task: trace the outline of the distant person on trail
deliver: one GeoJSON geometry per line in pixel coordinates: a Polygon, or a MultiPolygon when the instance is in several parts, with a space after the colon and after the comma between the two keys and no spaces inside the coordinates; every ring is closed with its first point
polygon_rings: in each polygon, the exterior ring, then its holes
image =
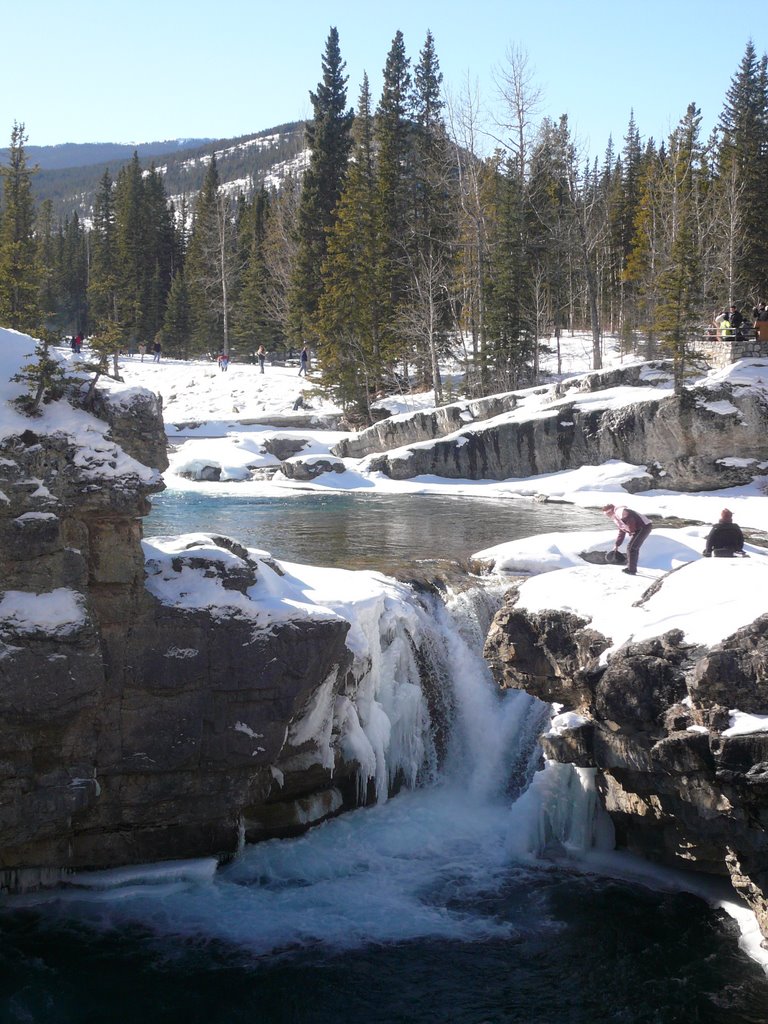
{"type": "Polygon", "coordinates": [[[146,353],[146,344],[143,342],[139,342],[137,348],[138,348],[138,352],[140,356],[140,361],[142,362],[144,361],[144,357],[146,353]]]}
{"type": "Polygon", "coordinates": [[[758,322],[768,322],[768,309],[766,306],[765,302],[761,301],[753,310],[753,319],[758,322]]]}
{"type": "Polygon", "coordinates": [[[703,553],[703,557],[732,557],[736,554],[744,555],[744,538],[741,528],[732,520],[732,512],[725,507],[721,513],[719,522],[712,527],[706,541],[706,545],[703,553]]]}
{"type": "Polygon", "coordinates": [[[632,575],[636,574],[639,551],[652,529],[652,523],[648,518],[624,506],[616,506],[612,504],[607,504],[602,508],[603,513],[614,521],[619,531],[613,550],[618,552],[626,535],[630,537],[627,549],[627,567],[622,570],[625,574],[632,575]]]}
{"type": "Polygon", "coordinates": [[[229,358],[228,353],[220,352],[217,358],[218,365],[221,372],[226,372],[228,368],[229,358]]]}
{"type": "Polygon", "coordinates": [[[264,371],[265,359],[267,354],[265,349],[263,345],[261,345],[257,351],[257,355],[260,367],[260,371],[263,375],[264,371]]]}
{"type": "Polygon", "coordinates": [[[153,346],[153,361],[159,363],[161,359],[162,349],[161,343],[158,341],[156,341],[153,346]]]}
{"type": "Polygon", "coordinates": [[[78,354],[81,352],[83,340],[83,336],[80,331],[73,339],[73,349],[76,354],[78,354]]]}
{"type": "Polygon", "coordinates": [[[300,356],[300,368],[297,375],[303,375],[306,377],[308,365],[309,355],[308,350],[306,345],[302,349],[300,356]]]}

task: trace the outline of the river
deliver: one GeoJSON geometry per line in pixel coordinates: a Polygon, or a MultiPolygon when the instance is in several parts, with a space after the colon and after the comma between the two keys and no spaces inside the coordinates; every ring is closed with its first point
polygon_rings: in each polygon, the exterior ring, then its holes
{"type": "Polygon", "coordinates": [[[475,552],[500,543],[541,533],[606,528],[603,514],[566,504],[539,503],[524,499],[484,499],[430,495],[404,496],[303,492],[287,497],[216,497],[215,493],[166,491],[152,498],[153,510],[145,521],[145,536],[209,530],[238,538],[248,546],[268,550],[274,557],[301,563],[333,567],[374,569],[391,573],[410,570],[420,563],[446,559],[463,562],[475,552]]]}
{"type": "MultiPolygon", "coordinates": [[[[552,790],[560,804],[559,843],[530,847],[542,807],[535,785],[519,800],[538,765],[536,738],[547,718],[546,708],[523,693],[496,694],[480,654],[482,639],[502,588],[486,583],[439,604],[436,595],[414,594],[422,624],[452,690],[453,729],[444,771],[432,784],[329,822],[298,838],[252,846],[220,869],[205,861],[95,878],[80,888],[13,901],[0,912],[0,1022],[52,1024],[554,1024],[764,1024],[768,1019],[768,982],[761,968],[739,950],[735,923],[694,895],[599,876],[584,869],[578,839],[593,820],[588,789],[581,794],[570,769],[557,765],[552,790]]],[[[283,558],[332,565],[382,567],[467,557],[473,550],[526,534],[601,525],[595,514],[561,506],[425,497],[419,501],[320,495],[262,501],[164,495],[157,500],[146,534],[200,530],[228,533],[283,558]]]]}

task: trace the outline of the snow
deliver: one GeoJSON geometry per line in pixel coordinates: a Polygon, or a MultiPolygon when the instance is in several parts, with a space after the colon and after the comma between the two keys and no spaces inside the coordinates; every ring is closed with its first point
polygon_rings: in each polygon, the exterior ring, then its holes
{"type": "Polygon", "coordinates": [[[566,732],[580,727],[588,722],[587,718],[573,711],[557,714],[552,717],[549,728],[545,734],[549,736],[557,736],[562,735],[566,732]]]}
{"type": "Polygon", "coordinates": [[[768,714],[764,715],[747,714],[736,710],[732,710],[729,717],[730,723],[729,728],[723,731],[722,736],[736,736],[764,732],[768,731],[768,714]]]}
{"type": "Polygon", "coordinates": [[[60,637],[76,632],[86,624],[86,614],[83,596],[67,588],[58,588],[49,592],[37,593],[9,590],[0,593],[0,632],[4,629],[11,629],[17,634],[27,634],[42,633],[60,637]]]}

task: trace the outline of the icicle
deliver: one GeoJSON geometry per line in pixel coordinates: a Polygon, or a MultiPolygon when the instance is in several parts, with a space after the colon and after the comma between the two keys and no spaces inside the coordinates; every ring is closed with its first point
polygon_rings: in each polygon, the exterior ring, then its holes
{"type": "Polygon", "coordinates": [[[509,849],[516,856],[559,857],[582,853],[592,848],[614,849],[613,828],[609,817],[602,809],[595,786],[596,768],[583,768],[547,761],[543,770],[537,773],[528,789],[513,807],[510,816],[509,849]]]}

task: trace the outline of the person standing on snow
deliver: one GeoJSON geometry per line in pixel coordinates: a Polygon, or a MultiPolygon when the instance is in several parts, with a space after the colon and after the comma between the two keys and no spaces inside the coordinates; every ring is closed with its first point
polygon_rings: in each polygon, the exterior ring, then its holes
{"type": "Polygon", "coordinates": [[[300,356],[300,368],[297,375],[303,375],[306,377],[307,373],[309,356],[307,346],[303,346],[300,356]]]}
{"type": "Polygon", "coordinates": [[[713,526],[707,538],[705,548],[703,552],[703,557],[733,557],[736,553],[743,555],[744,538],[740,527],[732,519],[732,512],[726,508],[721,513],[719,522],[713,526]]]}
{"type": "Polygon", "coordinates": [[[625,574],[636,575],[639,550],[651,531],[652,527],[651,521],[646,517],[625,506],[616,506],[612,504],[606,504],[602,510],[605,515],[612,519],[620,531],[614,544],[614,551],[618,551],[622,545],[625,535],[630,537],[627,549],[627,567],[622,570],[625,574]]]}

